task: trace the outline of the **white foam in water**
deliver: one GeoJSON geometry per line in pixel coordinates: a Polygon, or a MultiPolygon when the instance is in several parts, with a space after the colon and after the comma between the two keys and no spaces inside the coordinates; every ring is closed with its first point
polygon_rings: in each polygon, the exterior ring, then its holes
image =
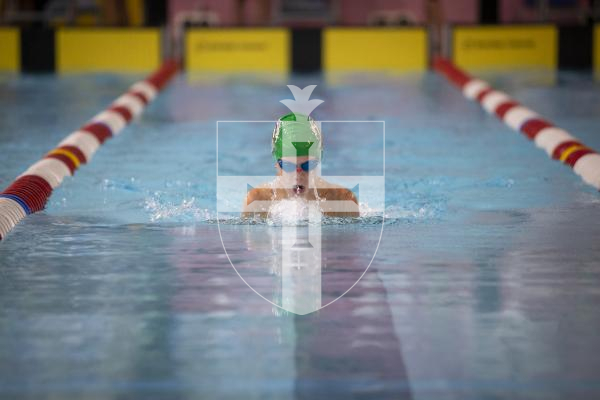
{"type": "Polygon", "coordinates": [[[403,205],[391,205],[385,208],[385,215],[378,209],[371,208],[368,203],[363,202],[359,203],[360,217],[355,218],[335,217],[323,216],[318,202],[305,200],[301,198],[289,199],[273,202],[266,220],[262,219],[242,219],[239,215],[223,213],[218,213],[212,209],[199,206],[195,197],[185,198],[179,202],[167,201],[158,193],[145,199],[145,210],[149,213],[151,222],[196,222],[251,225],[289,226],[306,225],[312,223],[327,225],[350,224],[380,224],[384,215],[387,224],[422,221],[438,218],[445,207],[437,201],[426,202],[416,201],[408,201],[403,205]]]}
{"type": "Polygon", "coordinates": [[[195,198],[183,199],[180,204],[164,203],[157,197],[151,197],[146,199],[145,204],[145,210],[150,213],[150,219],[152,222],[163,221],[178,221],[178,222],[191,220],[196,221],[207,221],[214,220],[216,216],[216,213],[212,212],[206,208],[202,208],[195,205],[195,198]]]}
{"type": "Polygon", "coordinates": [[[294,199],[288,199],[274,202],[269,211],[267,223],[271,225],[275,225],[292,226],[305,224],[313,222],[320,222],[322,213],[318,203],[314,201],[307,201],[301,198],[294,199]]]}

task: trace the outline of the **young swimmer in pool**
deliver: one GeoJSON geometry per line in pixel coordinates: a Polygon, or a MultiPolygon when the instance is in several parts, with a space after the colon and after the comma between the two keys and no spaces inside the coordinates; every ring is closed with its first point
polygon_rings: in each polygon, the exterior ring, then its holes
{"type": "Polygon", "coordinates": [[[320,129],[312,118],[305,115],[291,113],[281,117],[277,122],[273,133],[272,144],[272,153],[275,161],[276,177],[272,182],[265,183],[249,191],[244,202],[242,217],[247,218],[256,217],[267,218],[271,205],[277,201],[294,198],[306,201],[317,201],[324,215],[339,217],[359,217],[359,208],[356,198],[351,191],[341,186],[326,181],[319,174],[320,170],[319,166],[322,156],[322,138],[320,129]]]}

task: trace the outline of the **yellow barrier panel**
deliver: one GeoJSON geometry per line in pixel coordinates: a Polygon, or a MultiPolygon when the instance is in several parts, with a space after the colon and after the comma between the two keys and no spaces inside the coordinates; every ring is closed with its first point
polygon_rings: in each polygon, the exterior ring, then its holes
{"type": "Polygon", "coordinates": [[[103,28],[65,28],[57,30],[56,36],[56,67],[58,72],[146,72],[159,68],[161,57],[160,34],[159,29],[103,28]]]}
{"type": "Polygon", "coordinates": [[[400,72],[422,71],[427,68],[427,34],[423,28],[403,28],[399,29],[389,28],[329,28],[324,30],[323,51],[323,65],[326,72],[338,71],[377,71],[400,72]]]}
{"type": "Polygon", "coordinates": [[[455,28],[453,34],[453,54],[454,62],[460,67],[468,69],[482,69],[486,68],[493,69],[518,68],[557,68],[557,39],[558,35],[557,28],[551,25],[530,25],[526,26],[499,26],[459,27],[455,28]]]}
{"type": "Polygon", "coordinates": [[[185,66],[188,72],[268,72],[287,73],[290,69],[290,35],[287,29],[272,28],[260,29],[191,29],[186,32],[186,43],[185,66]]]}
{"type": "Polygon", "coordinates": [[[593,61],[596,80],[600,80],[600,24],[596,24],[594,27],[593,46],[593,61]]]}
{"type": "Polygon", "coordinates": [[[0,71],[18,72],[20,69],[20,37],[19,30],[14,28],[0,28],[0,71]]]}

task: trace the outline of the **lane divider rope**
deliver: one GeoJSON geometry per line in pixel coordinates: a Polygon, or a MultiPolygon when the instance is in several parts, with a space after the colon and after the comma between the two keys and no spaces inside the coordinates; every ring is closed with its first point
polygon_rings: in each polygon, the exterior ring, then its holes
{"type": "Polygon", "coordinates": [[[588,184],[600,190],[600,156],[597,152],[579,141],[568,132],[556,126],[533,111],[520,104],[505,93],[494,89],[485,81],[472,77],[445,58],[437,58],[433,64],[434,69],[460,89],[466,98],[479,102],[488,113],[495,115],[513,129],[522,133],[539,147],[545,150],[549,156],[569,166],[588,184]]]}
{"type": "Polygon", "coordinates": [[[81,165],[89,162],[96,151],[108,138],[118,135],[128,123],[140,116],[146,106],[151,102],[178,70],[178,63],[173,60],[168,60],[156,71],[145,79],[132,85],[125,94],[119,97],[105,110],[95,116],[83,126],[63,139],[55,148],[50,151],[40,160],[32,165],[0,193],[0,241],[15,227],[17,223],[28,215],[43,210],[53,190],[60,185],[65,176],[72,176],[81,165]]]}

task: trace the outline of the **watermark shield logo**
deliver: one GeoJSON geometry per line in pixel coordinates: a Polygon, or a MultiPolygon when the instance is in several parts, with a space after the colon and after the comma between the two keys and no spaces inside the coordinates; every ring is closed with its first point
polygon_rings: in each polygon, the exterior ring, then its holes
{"type": "Polygon", "coordinates": [[[351,290],[367,271],[373,261],[382,236],[385,205],[385,123],[381,121],[314,121],[306,117],[323,101],[309,98],[315,85],[302,89],[289,85],[295,100],[282,100],[293,112],[292,121],[218,121],[217,126],[217,207],[219,232],[225,253],[236,273],[259,296],[280,310],[302,315],[312,313],[335,302],[351,290]],[[267,135],[275,127],[273,140],[281,149],[272,157],[267,135]],[[251,148],[259,153],[252,158],[245,155],[249,142],[265,144],[251,148]],[[288,170],[283,169],[277,158],[288,161],[288,170]],[[322,151],[321,132],[323,132],[325,146],[322,151]],[[228,168],[233,165],[244,168],[228,168]],[[276,177],[277,164],[280,172],[276,177]]]}

